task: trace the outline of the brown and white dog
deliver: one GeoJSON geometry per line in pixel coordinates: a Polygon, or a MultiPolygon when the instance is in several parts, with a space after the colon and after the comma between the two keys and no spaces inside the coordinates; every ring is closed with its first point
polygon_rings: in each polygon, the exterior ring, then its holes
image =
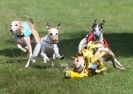
{"type": "Polygon", "coordinates": [[[40,44],[40,38],[38,33],[36,29],[35,28],[35,27],[31,18],[29,18],[28,21],[24,21],[16,20],[12,21],[10,26],[10,30],[13,36],[18,47],[18,49],[23,50],[21,51],[26,52],[27,49],[29,53],[29,58],[27,64],[26,63],[25,67],[28,67],[30,63],[31,61],[32,63],[32,59],[33,55],[36,56],[39,52],[39,51],[35,49],[39,49],[41,47],[40,44]],[[31,37],[32,35],[36,42],[36,45],[33,54],[32,53],[31,37]]]}

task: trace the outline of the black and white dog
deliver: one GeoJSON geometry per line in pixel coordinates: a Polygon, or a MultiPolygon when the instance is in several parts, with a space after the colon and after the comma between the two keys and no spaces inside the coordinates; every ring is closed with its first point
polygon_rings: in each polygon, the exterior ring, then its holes
{"type": "Polygon", "coordinates": [[[97,23],[97,20],[94,20],[94,22],[92,26],[92,31],[86,36],[88,37],[83,38],[80,42],[78,48],[79,53],[84,47],[86,47],[89,42],[92,41],[98,42],[102,44],[104,46],[102,48],[98,48],[96,52],[96,54],[97,54],[104,50],[105,51],[109,54],[107,55],[105,56],[107,57],[103,57],[103,61],[107,61],[105,60],[109,61],[109,59],[112,63],[115,69],[116,68],[122,70],[126,70],[123,66],[116,58],[114,54],[110,48],[109,49],[109,45],[105,38],[103,36],[103,26],[105,22],[105,21],[104,19],[101,23],[97,23]]]}

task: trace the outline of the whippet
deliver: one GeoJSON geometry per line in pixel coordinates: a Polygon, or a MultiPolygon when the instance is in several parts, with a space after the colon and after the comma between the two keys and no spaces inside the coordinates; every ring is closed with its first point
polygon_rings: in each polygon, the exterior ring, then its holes
{"type": "Polygon", "coordinates": [[[41,55],[43,58],[43,62],[46,63],[47,61],[51,61],[52,65],[53,66],[54,66],[53,61],[55,58],[62,59],[65,57],[63,55],[62,57],[59,53],[59,49],[57,44],[59,43],[59,36],[60,28],[60,24],[57,25],[57,27],[51,27],[51,26],[48,22],[47,24],[47,28],[46,26],[47,30],[48,33],[45,37],[41,38],[41,55]]]}
{"type": "Polygon", "coordinates": [[[29,54],[29,58],[27,64],[26,63],[25,67],[28,67],[31,61],[32,63],[33,61],[32,57],[34,53],[34,57],[35,56],[39,53],[39,50],[36,49],[39,49],[41,47],[40,42],[40,38],[38,33],[36,29],[35,28],[35,27],[31,18],[30,17],[28,21],[24,21],[16,20],[12,21],[10,26],[10,30],[12,33],[17,44],[18,48],[19,49],[23,51],[24,52],[26,52],[28,49],[29,54]],[[33,54],[32,53],[31,38],[32,34],[36,42],[36,44],[33,54]]]}
{"type": "MultiPolygon", "coordinates": [[[[101,50],[101,48],[97,49],[96,54],[97,54],[102,50],[104,50],[108,52],[109,53],[108,58],[110,58],[108,60],[111,60],[114,67],[115,68],[117,68],[121,70],[125,70],[125,69],[116,58],[114,54],[111,50],[108,45],[108,42],[104,39],[103,34],[103,26],[105,22],[105,20],[103,20],[103,22],[99,24],[95,21],[97,20],[94,20],[94,22],[92,26],[92,32],[91,32],[86,36],[88,37],[83,38],[80,42],[78,48],[79,53],[85,46],[86,48],[86,46],[89,42],[90,41],[96,41],[103,44],[104,48],[103,46],[101,50]]],[[[103,56],[103,60],[107,60],[107,58],[106,56],[106,58],[104,57],[103,56]]]]}

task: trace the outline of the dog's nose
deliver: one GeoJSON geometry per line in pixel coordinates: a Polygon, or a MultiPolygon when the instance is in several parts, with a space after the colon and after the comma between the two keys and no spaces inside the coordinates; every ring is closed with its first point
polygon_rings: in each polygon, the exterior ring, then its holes
{"type": "Polygon", "coordinates": [[[10,33],[11,32],[14,30],[10,29],[10,33]]]}

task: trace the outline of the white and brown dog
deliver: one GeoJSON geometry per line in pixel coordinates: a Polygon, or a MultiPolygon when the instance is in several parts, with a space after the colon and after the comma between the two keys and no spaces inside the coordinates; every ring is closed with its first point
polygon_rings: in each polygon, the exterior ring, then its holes
{"type": "Polygon", "coordinates": [[[40,44],[40,38],[38,33],[36,29],[35,28],[35,27],[31,18],[29,18],[28,21],[22,21],[16,20],[12,21],[11,25],[10,26],[10,30],[13,36],[18,47],[18,49],[23,50],[21,51],[26,52],[28,49],[29,54],[29,58],[27,64],[26,63],[25,67],[28,67],[30,63],[31,61],[32,63],[33,58],[32,60],[33,55],[34,57],[38,54],[40,50],[37,49],[40,49],[41,45],[40,44]],[[32,35],[36,42],[36,44],[33,54],[32,53],[31,37],[32,35]]]}
{"type": "Polygon", "coordinates": [[[48,60],[49,61],[53,64],[51,65],[54,66],[53,61],[55,58],[61,59],[65,58],[59,54],[59,49],[57,44],[59,43],[59,38],[60,24],[57,25],[57,27],[51,27],[51,26],[48,22],[47,24],[47,29],[48,33],[45,37],[41,38],[41,56],[43,57],[43,61],[45,64],[48,60]]]}

